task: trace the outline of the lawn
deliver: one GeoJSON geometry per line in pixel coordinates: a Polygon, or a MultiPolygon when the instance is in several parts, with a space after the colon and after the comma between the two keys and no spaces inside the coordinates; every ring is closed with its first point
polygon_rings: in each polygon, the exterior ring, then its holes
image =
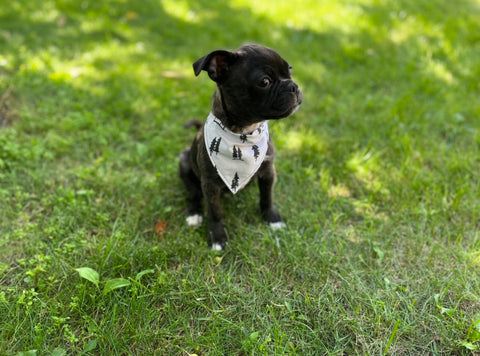
{"type": "Polygon", "coordinates": [[[469,355],[480,352],[480,0],[274,0],[270,1],[228,0],[96,0],[15,0],[1,3],[0,12],[0,355],[413,355],[469,355]],[[192,62],[217,48],[233,49],[250,40],[275,48],[293,67],[293,76],[304,92],[304,104],[294,116],[269,125],[277,147],[276,205],[287,221],[287,229],[273,231],[260,220],[256,186],[223,198],[230,243],[221,255],[207,249],[204,227],[191,229],[185,224],[186,194],[177,173],[177,156],[191,141],[195,132],[181,127],[189,118],[206,118],[214,85],[206,75],[194,76],[192,62]]]}

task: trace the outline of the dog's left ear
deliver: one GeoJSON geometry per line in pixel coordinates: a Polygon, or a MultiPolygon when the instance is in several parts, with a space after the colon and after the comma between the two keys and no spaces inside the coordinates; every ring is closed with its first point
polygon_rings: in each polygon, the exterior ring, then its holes
{"type": "Polygon", "coordinates": [[[202,70],[207,71],[210,78],[217,83],[221,83],[227,76],[229,72],[230,67],[234,64],[238,57],[234,52],[223,50],[216,50],[205,56],[197,60],[193,65],[194,71],[196,76],[198,76],[202,70]]]}

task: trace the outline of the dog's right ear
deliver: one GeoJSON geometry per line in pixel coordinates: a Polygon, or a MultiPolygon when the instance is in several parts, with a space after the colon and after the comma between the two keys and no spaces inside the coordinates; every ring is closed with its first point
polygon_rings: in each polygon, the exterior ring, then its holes
{"type": "Polygon", "coordinates": [[[207,71],[210,78],[215,82],[220,83],[225,80],[228,75],[231,66],[236,61],[238,57],[236,53],[224,50],[216,50],[205,56],[197,60],[193,65],[195,75],[198,76],[202,70],[207,71]]]}

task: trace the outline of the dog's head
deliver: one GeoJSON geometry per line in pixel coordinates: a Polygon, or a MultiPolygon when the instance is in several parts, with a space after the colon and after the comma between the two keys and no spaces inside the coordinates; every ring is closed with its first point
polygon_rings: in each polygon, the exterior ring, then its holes
{"type": "Polygon", "coordinates": [[[207,71],[210,78],[217,83],[217,92],[214,98],[214,109],[222,111],[228,120],[235,126],[246,126],[260,121],[283,118],[289,116],[297,110],[303,99],[302,92],[291,77],[291,66],[276,52],[269,48],[254,44],[247,44],[234,51],[216,50],[201,58],[193,64],[194,72],[198,76],[202,70],[207,71]]]}

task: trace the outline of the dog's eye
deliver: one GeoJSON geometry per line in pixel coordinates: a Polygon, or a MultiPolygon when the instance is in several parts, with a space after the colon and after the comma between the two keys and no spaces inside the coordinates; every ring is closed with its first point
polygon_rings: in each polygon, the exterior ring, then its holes
{"type": "Polygon", "coordinates": [[[267,77],[265,77],[260,81],[259,86],[265,88],[269,86],[270,86],[271,82],[271,79],[267,77]]]}

